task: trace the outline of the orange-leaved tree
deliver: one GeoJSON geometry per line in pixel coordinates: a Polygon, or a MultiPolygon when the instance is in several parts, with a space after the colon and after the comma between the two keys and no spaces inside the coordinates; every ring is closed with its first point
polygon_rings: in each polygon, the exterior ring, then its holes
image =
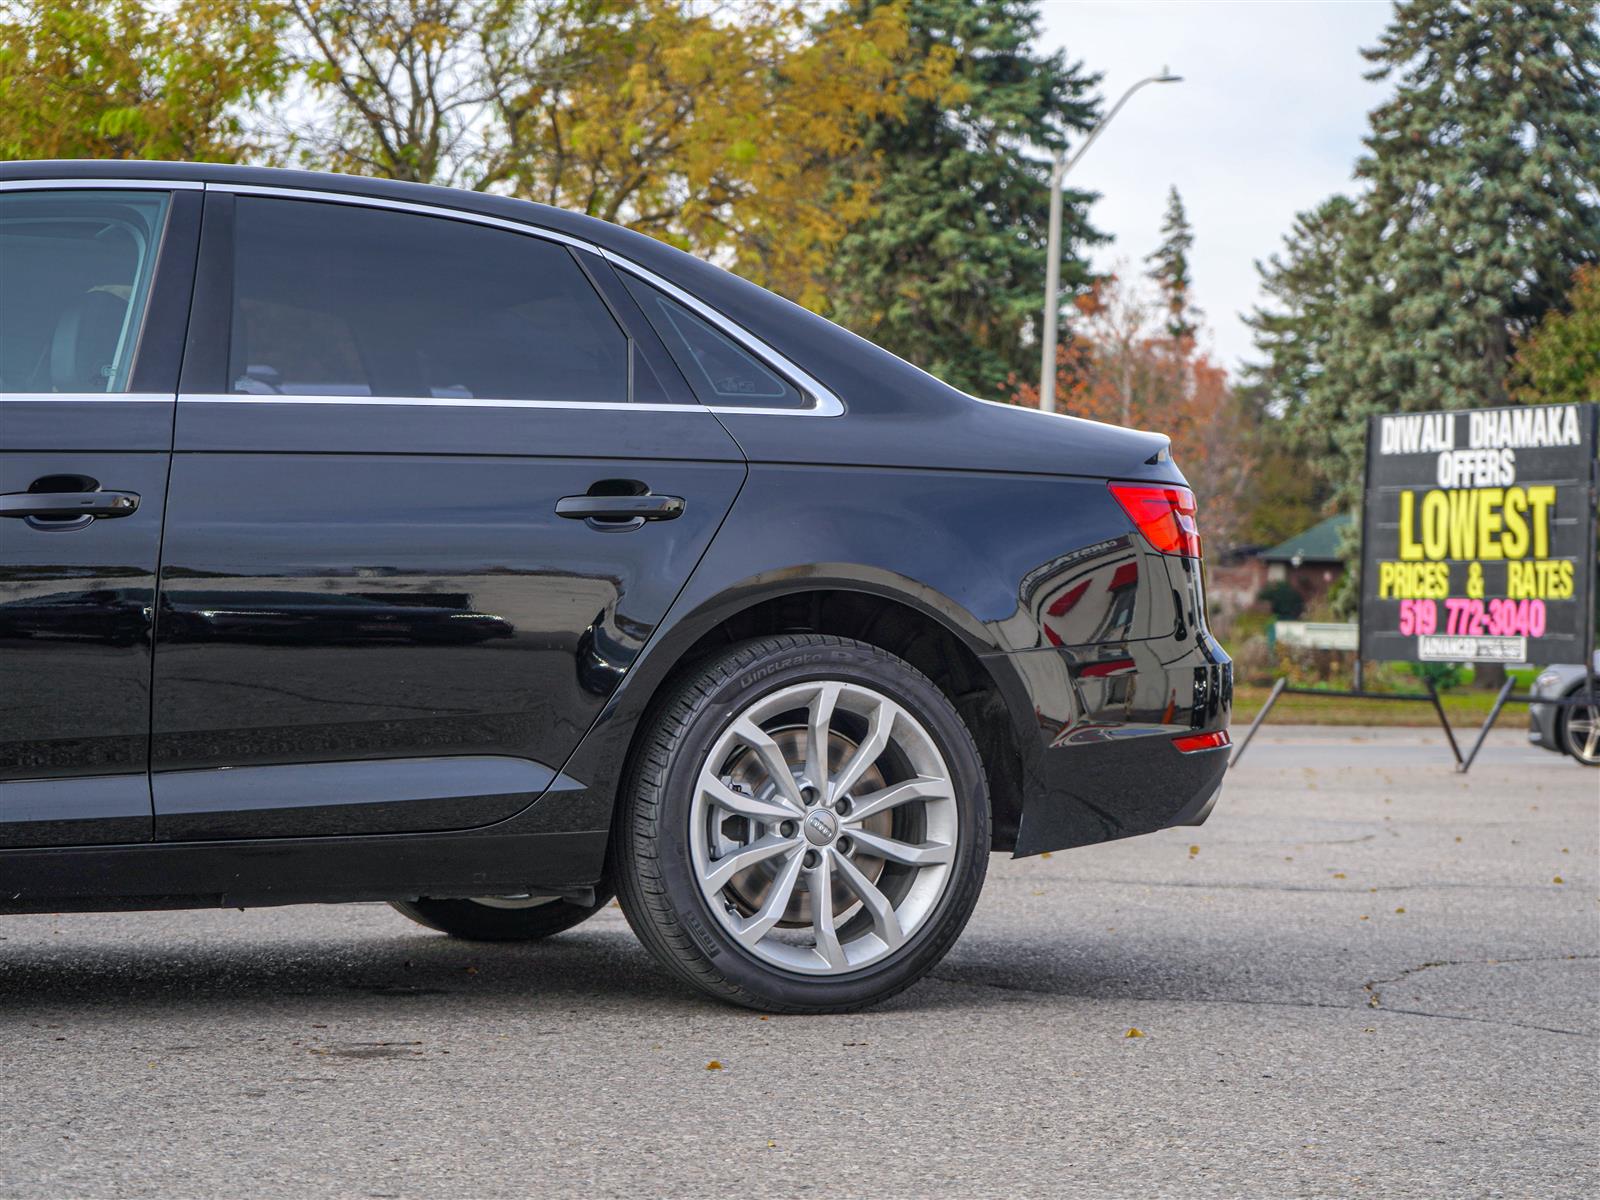
{"type": "MultiPolygon", "coordinates": [[[[1232,389],[1226,371],[1198,348],[1193,334],[1173,332],[1165,318],[1167,310],[1146,294],[1139,280],[1112,273],[1102,277],[1075,302],[1077,313],[1057,354],[1057,402],[1059,410],[1074,416],[1163,433],[1171,438],[1173,458],[1186,473],[1200,502],[1203,529],[1213,546],[1237,543],[1251,507],[1251,417],[1232,389]]],[[[1019,405],[1038,406],[1037,387],[1022,383],[1014,397],[1019,405]]]]}

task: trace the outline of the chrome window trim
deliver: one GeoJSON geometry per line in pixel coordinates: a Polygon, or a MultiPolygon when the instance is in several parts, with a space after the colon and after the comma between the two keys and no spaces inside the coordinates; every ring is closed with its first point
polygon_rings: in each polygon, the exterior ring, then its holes
{"type": "Polygon", "coordinates": [[[536,409],[693,412],[710,412],[705,406],[695,403],[573,402],[545,400],[524,400],[480,398],[330,395],[265,395],[242,393],[179,394],[179,403],[326,405],[429,407],[438,408],[530,408],[536,409]]]}
{"type": "Polygon", "coordinates": [[[472,399],[468,400],[419,397],[318,397],[223,395],[179,397],[189,399],[295,403],[359,402],[458,407],[518,407],[663,411],[707,411],[720,415],[803,416],[835,417],[845,413],[843,401],[804,370],[723,315],[669,281],[626,258],[587,241],[544,227],[442,206],[399,201],[356,194],[257,184],[209,183],[208,190],[235,194],[299,199],[377,208],[469,222],[545,239],[588,251],[668,293],[801,387],[813,402],[807,408],[789,409],[731,405],[625,403],[619,402],[574,403],[555,401],[472,399]]]}
{"type": "Polygon", "coordinates": [[[105,402],[128,403],[159,403],[172,404],[176,397],[171,393],[129,393],[95,392],[51,393],[21,392],[0,392],[0,402],[105,402]]]}
{"type": "Polygon", "coordinates": [[[171,191],[175,190],[194,191],[204,190],[206,185],[202,181],[183,180],[80,178],[67,179],[41,178],[21,180],[0,180],[0,191],[37,190],[53,190],[95,188],[110,190],[152,190],[171,191]]]}
{"type": "Polygon", "coordinates": [[[788,409],[753,406],[709,406],[713,411],[724,414],[799,415],[840,416],[845,411],[842,401],[806,372],[688,292],[633,262],[602,247],[594,247],[595,252],[617,267],[656,287],[699,315],[770,366],[776,365],[777,373],[785,375],[813,400],[813,405],[803,409],[788,409]]]}

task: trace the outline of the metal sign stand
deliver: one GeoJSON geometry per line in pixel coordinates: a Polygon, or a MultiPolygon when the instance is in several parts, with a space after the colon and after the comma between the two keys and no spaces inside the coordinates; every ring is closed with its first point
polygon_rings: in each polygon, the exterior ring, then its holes
{"type": "MultiPolygon", "coordinates": [[[[1463,756],[1432,681],[1427,681],[1427,693],[1376,693],[1364,689],[1366,622],[1364,616],[1366,585],[1357,590],[1358,647],[1351,690],[1328,690],[1291,686],[1286,677],[1279,677],[1230,759],[1229,767],[1236,765],[1281,695],[1309,695],[1339,698],[1432,703],[1449,745],[1459,773],[1467,773],[1507,703],[1540,704],[1563,708],[1595,705],[1600,690],[1595,663],[1597,586],[1600,582],[1600,556],[1593,552],[1595,521],[1600,505],[1600,462],[1591,461],[1588,468],[1590,518],[1587,607],[1585,619],[1585,685],[1583,693],[1562,697],[1542,697],[1511,694],[1516,680],[1509,678],[1501,688],[1467,755],[1463,756]]],[[[1372,467],[1373,441],[1370,423],[1365,452],[1364,478],[1369,486],[1373,477],[1372,467]]],[[[1369,494],[1364,505],[1362,535],[1364,548],[1369,536],[1368,521],[1371,517],[1371,498],[1369,494]]],[[[1586,420],[1596,421],[1592,408],[1586,420]]]]}
{"type": "Polygon", "coordinates": [[[1368,691],[1360,687],[1362,672],[1358,661],[1356,673],[1357,688],[1349,690],[1336,690],[1291,686],[1286,677],[1278,677],[1261,710],[1252,722],[1229,762],[1230,768],[1238,763],[1257,731],[1281,695],[1288,694],[1331,698],[1413,702],[1428,702],[1432,704],[1457,765],[1457,771],[1464,771],[1470,764],[1470,757],[1464,760],[1454,734],[1432,682],[1427,680],[1428,693],[1384,693],[1368,691]]]}

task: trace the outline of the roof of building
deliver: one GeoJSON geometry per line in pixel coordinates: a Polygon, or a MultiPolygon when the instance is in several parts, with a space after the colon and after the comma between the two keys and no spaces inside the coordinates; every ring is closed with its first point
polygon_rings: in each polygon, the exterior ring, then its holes
{"type": "Polygon", "coordinates": [[[1292,562],[1297,558],[1302,563],[1338,563],[1343,561],[1339,549],[1343,531],[1353,520],[1348,514],[1338,514],[1322,521],[1306,530],[1287,539],[1276,546],[1261,552],[1258,558],[1270,562],[1292,562]]]}

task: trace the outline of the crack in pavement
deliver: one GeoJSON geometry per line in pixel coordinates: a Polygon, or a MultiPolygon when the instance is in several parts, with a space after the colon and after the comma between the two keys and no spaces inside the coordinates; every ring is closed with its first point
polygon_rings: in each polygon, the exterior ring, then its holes
{"type": "MultiPolygon", "coordinates": [[[[1115,998],[1136,1003],[1196,1004],[1337,1010],[1355,1013],[1368,1013],[1375,1009],[1377,1013],[1486,1024],[1595,1040],[1600,1035],[1589,1031],[1546,1026],[1524,1022],[1457,1014],[1374,1006],[1370,1002],[1364,1006],[1341,1003],[1313,1001],[1206,997],[1182,997],[1155,995],[1128,995],[1115,998]]],[[[956,986],[1013,992],[1057,1001],[1094,999],[1090,997],[1064,995],[1057,992],[1023,985],[961,979],[935,972],[926,978],[956,986]]],[[[1433,966],[1542,961],[1568,961],[1572,959],[1592,959],[1600,956],[1585,955],[1538,958],[1485,960],[1466,960],[1462,963],[1431,962],[1418,970],[1433,966]]]]}
{"type": "MultiPolygon", "coordinates": [[[[1461,960],[1433,960],[1424,962],[1417,966],[1404,969],[1396,976],[1380,979],[1369,980],[1361,986],[1368,995],[1366,1003],[1369,1008],[1382,1009],[1381,993],[1377,990],[1380,985],[1397,983],[1411,976],[1427,970],[1444,967],[1471,966],[1495,966],[1514,963],[1587,961],[1600,959],[1600,955],[1591,954],[1516,956],[1493,958],[1461,960]]],[[[1382,1011],[1401,1012],[1410,1011],[1390,1008],[1382,1011]]],[[[1574,1032],[1570,1031],[1549,1030],[1553,1032],[1574,1032]]]]}

